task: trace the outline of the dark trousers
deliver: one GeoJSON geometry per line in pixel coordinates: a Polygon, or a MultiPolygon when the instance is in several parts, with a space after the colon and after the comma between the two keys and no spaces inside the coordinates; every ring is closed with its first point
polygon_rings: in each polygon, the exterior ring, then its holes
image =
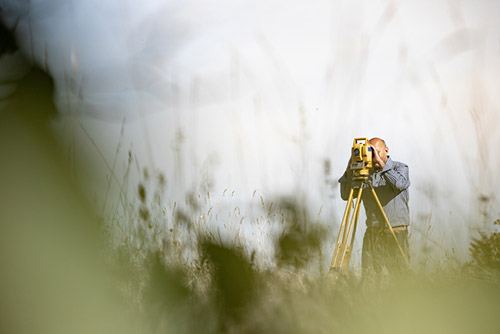
{"type": "MultiPolygon", "coordinates": [[[[363,274],[373,271],[380,273],[385,266],[390,273],[400,273],[408,269],[408,267],[396,243],[392,234],[388,229],[375,227],[368,227],[363,238],[362,259],[362,268],[363,274]]],[[[408,231],[407,229],[401,230],[396,229],[394,232],[402,249],[409,261],[409,252],[408,231]]]]}

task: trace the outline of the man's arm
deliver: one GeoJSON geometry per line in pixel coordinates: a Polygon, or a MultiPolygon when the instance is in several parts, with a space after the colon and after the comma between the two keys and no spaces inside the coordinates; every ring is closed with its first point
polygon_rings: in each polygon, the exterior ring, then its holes
{"type": "Polygon", "coordinates": [[[339,180],[338,182],[340,183],[340,191],[342,200],[346,201],[347,200],[348,200],[350,188],[351,188],[351,181],[350,177],[347,176],[347,171],[339,180]]]}
{"type": "Polygon", "coordinates": [[[352,174],[352,170],[351,172],[350,167],[351,159],[349,159],[346,169],[343,175],[338,181],[340,184],[340,189],[341,197],[344,201],[348,200],[350,189],[352,184],[351,180],[352,174]]]}
{"type": "Polygon", "coordinates": [[[410,186],[409,173],[409,169],[407,165],[402,163],[397,164],[393,163],[392,166],[388,165],[384,166],[382,170],[383,174],[382,174],[389,183],[397,190],[402,191],[406,189],[410,186]]]}

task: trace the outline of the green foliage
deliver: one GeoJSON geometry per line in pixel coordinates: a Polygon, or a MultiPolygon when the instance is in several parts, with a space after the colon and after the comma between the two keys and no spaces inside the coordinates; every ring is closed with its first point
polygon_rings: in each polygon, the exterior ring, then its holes
{"type": "MultiPolygon", "coordinates": [[[[462,266],[453,261],[431,272],[410,272],[392,276],[385,272],[361,277],[353,272],[343,276],[312,274],[310,264],[321,255],[321,245],[327,233],[308,219],[307,211],[294,200],[279,200],[273,209],[269,208],[269,216],[280,217],[282,230],[275,240],[276,262],[274,267],[260,268],[253,263],[254,253],[249,257],[241,243],[229,244],[201,230],[191,217],[205,209],[194,194],[187,196],[188,207],[182,210],[175,209],[171,235],[180,235],[180,231],[196,235],[195,248],[200,256],[198,260],[190,262],[175,252],[146,252],[143,261],[148,265],[134,267],[146,275],[142,289],[135,292],[141,302],[132,308],[139,317],[135,327],[144,332],[157,333],[167,331],[177,332],[240,333],[312,333],[412,333],[435,332],[469,333],[480,327],[486,332],[495,332],[499,324],[493,313],[500,305],[499,256],[500,242],[498,233],[483,233],[471,242],[471,262],[462,266]],[[178,256],[175,262],[170,258],[178,256]]],[[[164,242],[184,242],[189,239],[164,239],[164,242]]],[[[129,248],[128,253],[132,256],[138,250],[129,248]]],[[[139,279],[141,275],[129,275],[132,280],[139,279]]],[[[136,238],[148,238],[143,233],[136,238]]],[[[138,288],[142,284],[130,284],[138,288]]],[[[267,207],[261,197],[263,208],[267,207]]],[[[156,220],[151,215],[149,221],[156,220]]],[[[145,204],[140,203],[138,210],[145,204]]],[[[171,250],[176,247],[164,247],[171,250]]]]}
{"type": "MultiPolygon", "coordinates": [[[[472,258],[470,265],[476,272],[481,273],[489,272],[495,276],[497,280],[500,280],[500,233],[495,231],[491,233],[480,232],[478,238],[474,238],[470,245],[470,251],[472,258]]],[[[500,220],[496,220],[493,225],[500,225],[500,220]]]]}

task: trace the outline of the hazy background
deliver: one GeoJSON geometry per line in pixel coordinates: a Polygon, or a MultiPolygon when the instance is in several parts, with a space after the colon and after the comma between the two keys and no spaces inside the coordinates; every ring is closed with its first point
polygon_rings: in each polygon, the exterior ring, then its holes
{"type": "MultiPolygon", "coordinates": [[[[391,158],[410,165],[412,240],[416,260],[431,255],[452,255],[465,260],[470,236],[479,228],[487,228],[499,215],[499,193],[498,115],[500,104],[500,3],[493,1],[234,1],[131,1],[115,0],[35,1],[2,1],[3,16],[11,26],[18,20],[17,31],[24,50],[54,75],[58,91],[57,102],[63,115],[52,124],[76,179],[102,212],[119,212],[119,192],[129,201],[135,200],[138,181],[154,188],[160,173],[166,178],[165,207],[182,202],[190,191],[204,199],[209,191],[211,203],[221,214],[210,224],[235,224],[230,215],[236,207],[244,212],[240,216],[259,217],[262,200],[266,209],[275,198],[294,195],[308,207],[311,219],[328,226],[332,244],[346,203],[340,200],[336,181],[344,171],[354,137],[383,137],[389,145],[391,158]]],[[[273,255],[266,241],[266,219],[256,235],[252,228],[240,230],[254,247],[262,247],[263,258],[273,255]]],[[[355,249],[358,256],[364,229],[363,215],[355,249]]],[[[324,251],[333,253],[333,245],[328,243],[324,251]]]]}

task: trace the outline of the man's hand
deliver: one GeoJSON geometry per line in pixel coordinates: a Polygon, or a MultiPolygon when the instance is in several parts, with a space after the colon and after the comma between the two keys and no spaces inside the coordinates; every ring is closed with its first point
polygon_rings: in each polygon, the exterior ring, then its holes
{"type": "Polygon", "coordinates": [[[385,163],[380,157],[378,151],[374,148],[376,147],[371,146],[372,148],[373,156],[373,160],[375,164],[375,166],[379,169],[380,169],[384,168],[385,164],[385,163]]]}

